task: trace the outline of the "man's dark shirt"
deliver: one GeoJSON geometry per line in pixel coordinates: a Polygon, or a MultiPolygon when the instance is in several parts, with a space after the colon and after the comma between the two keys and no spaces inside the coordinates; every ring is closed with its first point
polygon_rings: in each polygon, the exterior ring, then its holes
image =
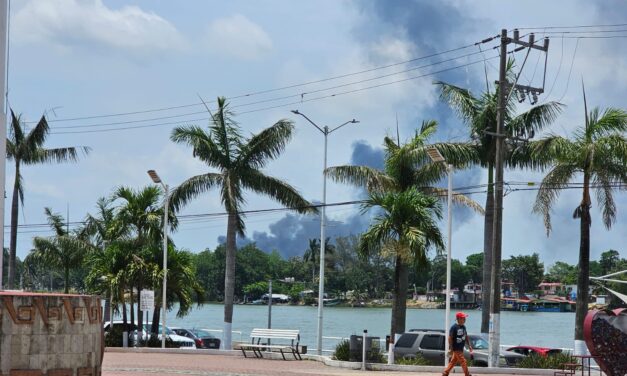
{"type": "Polygon", "coordinates": [[[449,336],[452,337],[452,351],[463,351],[464,347],[466,341],[467,333],[465,326],[463,325],[454,324],[450,329],[449,336]]]}

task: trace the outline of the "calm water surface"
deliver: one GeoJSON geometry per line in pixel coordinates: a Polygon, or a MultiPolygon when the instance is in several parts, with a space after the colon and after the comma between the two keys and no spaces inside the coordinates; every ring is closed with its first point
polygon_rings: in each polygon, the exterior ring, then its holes
{"type": "MultiPolygon", "coordinates": [[[[532,345],[565,348],[573,348],[575,313],[512,312],[504,311],[501,315],[501,344],[514,345],[532,345]]],[[[368,330],[369,335],[385,338],[390,329],[391,308],[350,308],[324,307],[323,326],[323,337],[347,337],[353,334],[362,334],[364,329],[368,330]]],[[[299,329],[301,334],[301,343],[315,349],[317,327],[317,307],[303,306],[272,306],[272,328],[283,329],[299,329]]],[[[206,304],[193,310],[189,315],[183,318],[177,318],[171,310],[167,318],[167,326],[195,327],[213,329],[222,329],[223,317],[223,306],[218,304],[206,304]]],[[[268,307],[255,305],[234,305],[233,331],[241,331],[241,341],[248,341],[252,328],[266,328],[268,321],[268,307]]],[[[407,329],[416,328],[425,328],[444,329],[445,311],[440,309],[407,309],[407,329]]],[[[481,311],[465,311],[469,314],[466,325],[470,333],[480,333],[481,311]]],[[[333,349],[337,340],[324,339],[323,349],[333,349]]],[[[233,333],[233,341],[240,341],[240,334],[233,333]]],[[[454,320],[454,315],[457,311],[451,310],[451,324],[454,320]]]]}

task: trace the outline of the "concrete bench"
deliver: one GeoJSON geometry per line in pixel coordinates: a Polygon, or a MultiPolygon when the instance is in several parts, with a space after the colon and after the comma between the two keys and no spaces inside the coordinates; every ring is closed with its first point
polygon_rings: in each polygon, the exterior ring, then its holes
{"type": "Polygon", "coordinates": [[[285,356],[286,352],[290,353],[298,360],[302,360],[299,350],[299,343],[300,339],[299,330],[275,329],[268,329],[254,328],[250,335],[251,339],[251,343],[245,344],[241,344],[240,347],[245,357],[247,357],[246,350],[252,350],[256,358],[262,358],[263,356],[262,352],[280,352],[284,360],[287,360],[285,356]]]}

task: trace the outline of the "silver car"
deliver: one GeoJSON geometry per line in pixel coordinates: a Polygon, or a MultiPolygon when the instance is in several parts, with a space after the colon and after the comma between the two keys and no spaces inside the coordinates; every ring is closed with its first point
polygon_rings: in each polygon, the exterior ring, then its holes
{"type": "MultiPolygon", "coordinates": [[[[443,330],[417,329],[413,329],[408,332],[403,333],[395,345],[394,352],[396,358],[412,358],[417,356],[421,356],[435,365],[443,365],[445,357],[445,345],[446,335],[443,330]]],[[[464,351],[464,355],[467,360],[472,360],[472,366],[488,366],[488,342],[482,335],[472,334],[468,334],[473,348],[473,355],[465,347],[464,351]]],[[[513,352],[505,351],[500,351],[499,367],[514,367],[524,356],[513,352]]]]}

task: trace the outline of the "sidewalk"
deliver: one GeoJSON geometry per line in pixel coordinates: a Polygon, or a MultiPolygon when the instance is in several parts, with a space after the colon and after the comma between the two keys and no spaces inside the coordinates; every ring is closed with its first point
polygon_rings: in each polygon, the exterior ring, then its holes
{"type": "MultiPolygon", "coordinates": [[[[442,372],[410,372],[376,371],[362,371],[326,366],[322,362],[306,360],[300,361],[292,360],[288,361],[269,359],[246,358],[236,355],[194,354],[117,352],[116,352],[105,352],[102,370],[102,376],[185,375],[208,375],[225,376],[258,375],[296,376],[309,375],[332,375],[345,376],[349,375],[404,376],[414,375],[435,376],[440,376],[442,372]]],[[[454,375],[463,376],[461,369],[456,369],[454,375]]],[[[490,376],[500,376],[498,373],[490,376]]]]}

